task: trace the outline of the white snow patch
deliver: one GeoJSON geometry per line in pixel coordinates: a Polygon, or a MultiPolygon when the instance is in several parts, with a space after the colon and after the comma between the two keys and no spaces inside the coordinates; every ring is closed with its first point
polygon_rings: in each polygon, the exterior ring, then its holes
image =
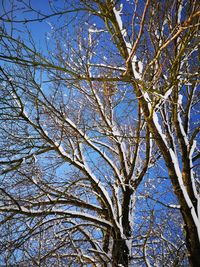
{"type": "Polygon", "coordinates": [[[91,27],[90,29],[89,27],[89,31],[88,29],[89,33],[96,33],[105,32],[105,30],[103,29],[97,29],[93,27],[91,27]]]}
{"type": "Polygon", "coordinates": [[[148,93],[145,91],[145,93],[142,89],[144,99],[145,99],[148,104],[148,107],[150,113],[152,107],[151,100],[148,93]]]}
{"type": "Polygon", "coordinates": [[[162,99],[167,100],[165,99],[169,99],[167,98],[171,95],[172,91],[172,88],[170,88],[170,89],[166,91],[166,92],[162,97],[162,99]]]}
{"type": "Polygon", "coordinates": [[[182,207],[179,205],[169,204],[170,209],[171,208],[180,209],[182,207]]]}
{"type": "Polygon", "coordinates": [[[46,136],[48,137],[49,136],[47,131],[45,130],[43,131],[46,136]]]}
{"type": "Polygon", "coordinates": [[[165,134],[163,134],[161,126],[159,123],[158,116],[154,110],[153,113],[153,121],[159,133],[159,134],[161,137],[166,146],[167,148],[168,146],[165,134]]]}
{"type": "MultiPolygon", "coordinates": [[[[182,122],[181,115],[180,117],[180,112],[178,112],[177,117],[179,124],[182,135],[184,139],[185,145],[188,146],[189,146],[189,141],[184,129],[182,122]]],[[[183,96],[181,95],[179,95],[178,102],[179,105],[182,106],[182,102],[183,96]]]]}
{"type": "Polygon", "coordinates": [[[183,2],[181,1],[179,2],[178,15],[178,21],[179,25],[181,22],[182,14],[183,6],[183,2]]]}

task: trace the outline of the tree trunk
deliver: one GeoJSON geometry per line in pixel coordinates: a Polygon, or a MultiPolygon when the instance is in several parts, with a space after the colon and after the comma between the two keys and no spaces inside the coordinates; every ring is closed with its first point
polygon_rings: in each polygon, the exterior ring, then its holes
{"type": "Polygon", "coordinates": [[[112,255],[113,263],[112,261],[112,266],[115,267],[120,266],[120,264],[124,267],[129,267],[129,251],[128,247],[126,243],[126,240],[122,239],[116,239],[118,240],[114,240],[112,255]]]}
{"type": "Polygon", "coordinates": [[[129,266],[129,259],[130,253],[129,249],[127,245],[127,242],[131,235],[130,218],[129,219],[130,213],[130,207],[132,192],[133,194],[132,188],[131,190],[129,186],[126,186],[126,189],[124,193],[122,207],[122,221],[123,233],[126,238],[127,239],[122,239],[120,235],[115,235],[117,236],[115,240],[114,241],[112,255],[113,262],[113,266],[120,266],[120,264],[124,267],[129,266]]]}
{"type": "Polygon", "coordinates": [[[200,244],[199,240],[196,226],[192,218],[191,213],[188,207],[186,206],[182,206],[181,212],[183,216],[184,224],[185,222],[184,229],[185,231],[186,245],[188,252],[188,258],[190,266],[191,267],[200,267],[200,244]]]}

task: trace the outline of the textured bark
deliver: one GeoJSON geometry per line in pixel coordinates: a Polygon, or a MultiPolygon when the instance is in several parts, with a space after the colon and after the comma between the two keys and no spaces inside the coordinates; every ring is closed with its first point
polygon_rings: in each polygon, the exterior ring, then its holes
{"type": "Polygon", "coordinates": [[[186,240],[186,244],[188,252],[188,257],[189,263],[191,267],[196,267],[200,266],[200,245],[197,230],[191,217],[191,216],[188,215],[191,214],[187,207],[182,207],[182,213],[185,225],[184,226],[186,240]]]}
{"type": "Polygon", "coordinates": [[[119,264],[120,264],[125,267],[131,266],[129,260],[130,256],[130,252],[126,241],[130,238],[131,234],[130,217],[129,219],[130,212],[130,208],[131,198],[133,191],[127,186],[125,192],[124,190],[124,194],[122,206],[122,222],[123,232],[125,239],[122,239],[121,235],[116,234],[116,238],[114,240],[113,248],[112,253],[112,257],[113,261],[112,265],[115,266],[119,266],[119,264]]]}
{"type": "Polygon", "coordinates": [[[126,237],[130,237],[131,235],[131,230],[129,218],[130,210],[130,205],[132,192],[130,188],[128,187],[124,193],[124,197],[122,205],[122,224],[124,233],[126,237]]]}
{"type": "Polygon", "coordinates": [[[113,267],[119,266],[120,263],[123,267],[127,267],[130,266],[129,263],[129,250],[126,243],[126,240],[120,239],[119,240],[115,240],[113,246],[112,257],[113,261],[112,264],[113,267]]]}

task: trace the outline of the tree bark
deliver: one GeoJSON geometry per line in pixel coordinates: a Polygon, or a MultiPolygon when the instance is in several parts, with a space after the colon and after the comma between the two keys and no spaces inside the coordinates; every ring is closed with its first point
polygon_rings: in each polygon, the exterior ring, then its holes
{"type": "Polygon", "coordinates": [[[184,226],[186,241],[186,245],[188,252],[188,258],[190,266],[191,267],[199,267],[200,265],[200,244],[196,227],[191,217],[190,215],[189,217],[190,211],[184,211],[188,209],[188,207],[183,207],[181,213],[182,213],[185,225],[184,226]]]}
{"type": "Polygon", "coordinates": [[[126,243],[126,240],[120,238],[115,240],[114,241],[112,255],[113,263],[112,261],[112,266],[115,267],[120,266],[120,264],[124,267],[129,267],[129,251],[128,247],[126,243]]]}
{"type": "Polygon", "coordinates": [[[113,266],[119,266],[120,264],[124,267],[128,267],[130,263],[129,260],[130,256],[130,252],[127,243],[128,240],[131,236],[131,230],[129,214],[130,214],[130,207],[131,197],[133,192],[128,185],[127,187],[126,185],[126,189],[124,192],[122,207],[122,221],[123,233],[126,239],[122,239],[121,235],[116,235],[116,239],[114,241],[112,255],[113,262],[113,266]]]}

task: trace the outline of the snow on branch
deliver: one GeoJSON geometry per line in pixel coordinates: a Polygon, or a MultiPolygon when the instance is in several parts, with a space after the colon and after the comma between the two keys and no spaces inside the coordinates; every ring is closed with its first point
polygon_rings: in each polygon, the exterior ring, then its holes
{"type": "Polygon", "coordinates": [[[127,51],[129,55],[127,62],[131,61],[133,72],[136,79],[141,79],[142,77],[143,63],[137,59],[137,58],[136,54],[134,54],[136,46],[135,49],[128,40],[127,42],[127,32],[125,28],[123,26],[122,16],[123,4],[121,4],[119,10],[117,10],[115,6],[113,9],[115,15],[116,21],[118,25],[126,47],[127,51]]]}
{"type": "Polygon", "coordinates": [[[67,210],[57,209],[48,209],[50,210],[36,209],[38,210],[31,209],[25,208],[27,207],[20,206],[20,209],[18,209],[14,206],[9,206],[5,207],[0,207],[0,213],[9,212],[17,214],[22,214],[33,217],[37,217],[51,215],[60,215],[75,218],[79,218],[88,221],[96,223],[101,226],[104,227],[112,227],[112,224],[108,221],[104,219],[100,218],[96,216],[93,216],[87,213],[80,212],[67,210]]]}

